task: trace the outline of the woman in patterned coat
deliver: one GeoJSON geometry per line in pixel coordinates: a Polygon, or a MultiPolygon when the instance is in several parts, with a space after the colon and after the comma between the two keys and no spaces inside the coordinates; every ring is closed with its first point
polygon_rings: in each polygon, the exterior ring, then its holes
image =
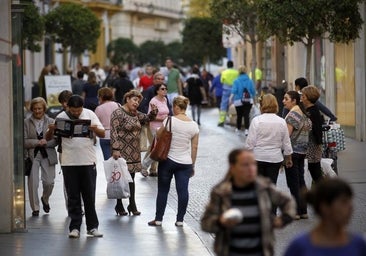
{"type": "MultiPolygon", "coordinates": [[[[136,90],[132,90],[124,95],[124,105],[113,112],[111,116],[111,129],[110,133],[112,152],[113,158],[117,159],[122,157],[126,160],[130,174],[133,180],[136,172],[140,172],[142,167],[141,164],[140,136],[142,125],[150,121],[155,119],[158,111],[155,105],[151,106],[151,112],[147,115],[136,110],[142,100],[142,96],[140,92],[136,90]]],[[[130,215],[131,211],[134,216],[142,214],[137,209],[135,201],[135,182],[129,183],[130,187],[130,194],[129,203],[127,210],[130,215]]],[[[124,208],[121,199],[117,199],[117,203],[115,209],[117,215],[128,215],[124,208]]]]}

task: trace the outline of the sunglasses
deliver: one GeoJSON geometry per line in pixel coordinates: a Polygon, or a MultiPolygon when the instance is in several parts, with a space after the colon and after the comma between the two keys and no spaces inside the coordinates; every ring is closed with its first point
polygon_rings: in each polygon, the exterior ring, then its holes
{"type": "Polygon", "coordinates": [[[166,88],[162,87],[164,88],[160,88],[160,90],[165,91],[168,89],[166,88]]]}

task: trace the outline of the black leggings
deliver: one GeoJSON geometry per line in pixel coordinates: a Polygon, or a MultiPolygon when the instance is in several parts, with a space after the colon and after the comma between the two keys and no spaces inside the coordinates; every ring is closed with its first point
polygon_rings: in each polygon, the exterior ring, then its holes
{"type": "Polygon", "coordinates": [[[314,182],[315,183],[319,182],[323,177],[321,169],[321,163],[319,162],[315,163],[308,163],[308,169],[314,182]]]}
{"type": "Polygon", "coordinates": [[[241,106],[236,106],[237,120],[237,129],[240,130],[242,126],[242,120],[244,116],[244,123],[245,129],[249,129],[250,117],[249,119],[250,112],[252,105],[253,104],[245,104],[241,106]]]}
{"type": "MultiPolygon", "coordinates": [[[[133,211],[137,211],[137,209],[135,199],[135,183],[134,179],[135,177],[135,173],[130,173],[133,181],[132,184],[130,181],[129,186],[130,190],[129,205],[131,210],[133,211]]],[[[123,210],[124,208],[122,203],[122,199],[117,199],[117,205],[122,205],[123,210]]]]}

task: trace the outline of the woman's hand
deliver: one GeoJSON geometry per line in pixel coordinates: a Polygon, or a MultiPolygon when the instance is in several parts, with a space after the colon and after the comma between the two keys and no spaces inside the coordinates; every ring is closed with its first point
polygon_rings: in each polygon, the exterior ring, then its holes
{"type": "Polygon", "coordinates": [[[38,145],[41,146],[46,146],[47,144],[47,140],[46,139],[42,139],[38,141],[38,145]]]}
{"type": "Polygon", "coordinates": [[[120,151],[114,150],[113,149],[112,156],[115,160],[116,160],[121,157],[121,155],[120,151]]]}
{"type": "Polygon", "coordinates": [[[281,218],[281,217],[276,216],[273,220],[273,227],[276,228],[282,228],[283,226],[283,222],[281,218]]]}
{"type": "Polygon", "coordinates": [[[154,104],[150,104],[151,110],[151,112],[156,113],[158,113],[158,109],[156,105],[154,104]]]}
{"type": "Polygon", "coordinates": [[[190,178],[192,178],[195,174],[195,169],[193,167],[191,174],[190,173],[190,178]]]}

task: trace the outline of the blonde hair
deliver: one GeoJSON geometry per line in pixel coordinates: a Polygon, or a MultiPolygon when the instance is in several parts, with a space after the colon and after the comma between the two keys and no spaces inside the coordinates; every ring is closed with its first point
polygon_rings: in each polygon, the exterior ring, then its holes
{"type": "Polygon", "coordinates": [[[127,99],[134,97],[140,98],[139,99],[140,103],[143,98],[142,93],[141,95],[140,91],[134,89],[132,90],[131,90],[125,94],[123,98],[123,102],[126,103],[127,101],[127,99]]]}
{"type": "Polygon", "coordinates": [[[320,97],[320,93],[318,89],[318,88],[313,85],[309,85],[305,87],[301,90],[302,95],[303,93],[309,101],[314,104],[319,98],[320,97]]]}
{"type": "Polygon", "coordinates": [[[242,74],[246,74],[247,73],[247,69],[246,66],[242,65],[240,65],[238,69],[239,73],[242,74]]]}
{"type": "Polygon", "coordinates": [[[277,101],[276,97],[271,94],[266,94],[261,97],[260,106],[261,113],[273,113],[277,114],[279,110],[278,102],[277,101]]]}
{"type": "Polygon", "coordinates": [[[180,109],[185,110],[186,110],[189,103],[189,99],[183,96],[179,95],[180,96],[175,97],[173,101],[173,106],[178,106],[180,109]]]}
{"type": "Polygon", "coordinates": [[[37,98],[33,98],[31,101],[30,106],[30,110],[33,111],[33,108],[35,104],[41,103],[44,109],[45,112],[47,108],[47,104],[45,100],[43,99],[45,98],[39,97],[35,97],[37,98]]]}

